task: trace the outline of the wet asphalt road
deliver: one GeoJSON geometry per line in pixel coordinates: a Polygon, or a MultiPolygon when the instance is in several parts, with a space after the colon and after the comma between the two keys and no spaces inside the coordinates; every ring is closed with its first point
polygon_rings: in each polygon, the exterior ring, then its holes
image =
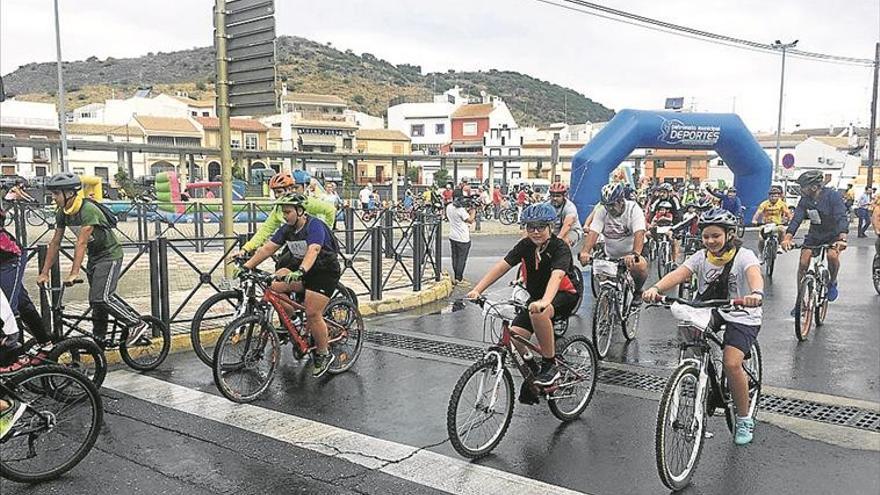
{"type": "MultiPolygon", "coordinates": [[[[58,481],[30,488],[0,480],[0,494],[103,493],[376,493],[425,494],[438,492],[422,485],[362,467],[337,456],[324,455],[213,421],[206,420],[105,388],[106,426],[95,449],[83,463],[58,481]]],[[[287,348],[273,386],[255,405],[457,458],[446,438],[445,419],[449,394],[467,364],[369,346],[352,372],[326,380],[312,380],[308,368],[293,360],[287,348]]],[[[601,385],[581,420],[562,425],[544,406],[515,406],[513,425],[497,449],[478,464],[585,493],[667,493],[656,475],[654,452],[655,397],[601,385]]],[[[788,312],[794,291],[793,271],[796,261],[793,253],[779,259],[777,280],[768,285],[765,324],[759,338],[764,350],[765,383],[879,402],[877,381],[880,377],[877,322],[880,318],[880,301],[866,276],[874,248],[862,240],[856,240],[844,256],[840,299],[830,307],[827,324],[804,343],[797,344],[788,312]]],[[[765,422],[759,423],[754,444],[740,449],[731,443],[722,418],[709,421],[715,437],[707,440],[693,486],[683,493],[704,494],[773,494],[878,493],[880,488],[880,453],[820,442],[765,422]]],[[[480,341],[481,317],[477,310],[445,303],[406,314],[375,317],[367,321],[368,328],[387,332],[406,331],[480,341]]],[[[616,335],[610,359],[646,367],[667,368],[676,364],[674,322],[661,310],[652,310],[643,317],[638,340],[624,347],[622,335],[616,335]]],[[[217,396],[210,371],[190,354],[177,354],[148,376],[217,396]]],[[[466,277],[474,281],[512,244],[513,237],[476,238],[466,277]]],[[[588,334],[592,300],[586,300],[571,331],[588,334]]]]}

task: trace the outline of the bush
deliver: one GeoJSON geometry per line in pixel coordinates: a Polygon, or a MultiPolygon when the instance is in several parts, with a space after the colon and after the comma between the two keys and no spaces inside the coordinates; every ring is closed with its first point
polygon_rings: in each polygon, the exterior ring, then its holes
{"type": "Polygon", "coordinates": [[[363,105],[365,103],[365,99],[363,96],[358,94],[353,96],[352,99],[353,102],[359,105],[363,105]]]}

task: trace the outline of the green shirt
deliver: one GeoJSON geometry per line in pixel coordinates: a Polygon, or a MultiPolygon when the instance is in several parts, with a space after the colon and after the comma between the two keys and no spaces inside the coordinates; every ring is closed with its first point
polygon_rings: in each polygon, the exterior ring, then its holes
{"type": "MultiPolygon", "coordinates": [[[[281,208],[279,206],[275,206],[268,216],[266,220],[250,240],[242,246],[245,251],[252,252],[260,247],[281,227],[285,224],[281,208]]],[[[304,209],[307,214],[320,219],[324,221],[328,226],[332,226],[335,218],[336,212],[335,206],[325,201],[309,197],[304,205],[304,209]]]]}
{"type": "Polygon", "coordinates": [[[79,236],[79,227],[86,226],[94,226],[91,237],[88,241],[87,252],[90,263],[101,261],[115,261],[123,258],[123,250],[103,212],[98,207],[85,199],[78,213],[71,216],[65,214],[62,209],[58,209],[56,216],[56,228],[65,228],[70,227],[79,236]]]}

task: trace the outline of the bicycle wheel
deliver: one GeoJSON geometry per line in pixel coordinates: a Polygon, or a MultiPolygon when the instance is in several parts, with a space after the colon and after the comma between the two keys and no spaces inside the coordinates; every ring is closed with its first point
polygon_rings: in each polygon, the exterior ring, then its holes
{"type": "Polygon", "coordinates": [[[23,370],[6,382],[17,400],[26,404],[24,413],[7,436],[0,443],[0,476],[21,483],[43,482],[57,478],[77,465],[89,452],[97,439],[103,419],[102,401],[96,387],[78,372],[61,366],[45,365],[23,370]]]}
{"type": "Polygon", "coordinates": [[[880,255],[875,255],[873,262],[873,284],[876,292],[880,295],[880,255]]]}
{"type": "Polygon", "coordinates": [[[771,242],[767,241],[765,245],[765,256],[764,254],[765,261],[764,265],[765,273],[768,278],[772,278],[775,265],[776,255],[777,257],[776,248],[777,250],[776,244],[771,242]]]}
{"type": "Polygon", "coordinates": [[[587,407],[595,390],[598,373],[598,357],[592,342],[584,336],[572,336],[560,342],[557,357],[562,362],[558,367],[561,373],[561,377],[556,383],[558,388],[549,395],[548,404],[551,411],[559,420],[567,422],[578,418],[587,407]]]}
{"type": "Polygon", "coordinates": [[[242,314],[241,309],[243,294],[238,290],[229,290],[213,294],[202,303],[194,314],[191,324],[190,335],[194,352],[205,365],[212,366],[213,362],[213,353],[216,339],[228,323],[242,314]]]}
{"type": "Polygon", "coordinates": [[[658,246],[657,253],[657,268],[658,278],[662,279],[665,275],[668,267],[668,259],[669,255],[668,251],[668,247],[666,243],[662,243],[658,246]]]}
{"type": "Polygon", "coordinates": [[[157,368],[166,358],[170,350],[171,342],[170,331],[166,325],[155,317],[147,315],[140,317],[149,327],[146,333],[137,341],[130,345],[126,342],[130,328],[123,329],[119,349],[123,361],[131,368],[140,371],[148,371],[157,368]]]}
{"type": "Polygon", "coordinates": [[[579,309],[582,303],[583,299],[583,275],[582,271],[575,266],[572,272],[572,282],[576,288],[579,288],[577,301],[572,310],[570,314],[575,314],[579,309]]]}
{"type": "Polygon", "coordinates": [[[105,356],[102,350],[91,338],[69,338],[57,343],[47,357],[49,361],[79,372],[87,378],[98,388],[102,385],[107,371],[107,364],[105,356]]]}
{"type": "Polygon", "coordinates": [[[678,367],[668,380],[661,398],[657,419],[655,439],[655,453],[658,473],[664,485],[673,490],[680,490],[689,484],[698,463],[703,444],[705,420],[702,409],[697,403],[696,398],[699,385],[699,370],[691,364],[683,364],[678,367]]]}
{"type": "Polygon", "coordinates": [[[599,358],[604,359],[609,349],[612,338],[613,328],[615,327],[616,311],[614,298],[610,290],[605,289],[601,291],[596,301],[593,313],[592,326],[592,335],[599,358]]]}
{"type": "Polygon", "coordinates": [[[819,279],[819,284],[820,284],[816,300],[816,307],[814,313],[814,325],[817,327],[823,325],[827,314],[829,302],[827,298],[828,277],[826,273],[826,276],[819,279]]]}
{"type": "Polygon", "coordinates": [[[217,342],[214,352],[212,369],[215,384],[223,396],[234,402],[241,403],[250,402],[258,398],[271,384],[280,356],[280,346],[275,329],[262,321],[262,314],[249,314],[232,321],[224,330],[217,342]]]}
{"type": "Polygon", "coordinates": [[[338,374],[349,370],[357,360],[361,352],[365,337],[365,332],[363,319],[357,307],[352,304],[347,298],[339,298],[329,302],[324,312],[324,317],[327,321],[328,331],[331,342],[329,351],[336,357],[327,371],[331,374],[338,374]]]}
{"type": "Polygon", "coordinates": [[[592,268],[591,267],[590,274],[590,280],[591,290],[594,298],[596,298],[598,295],[600,287],[600,283],[596,277],[593,274],[592,268]]]}
{"type": "Polygon", "coordinates": [[[33,209],[28,209],[25,215],[26,221],[30,226],[38,227],[46,223],[45,214],[41,211],[33,209]]]}
{"type": "MultiPolygon", "coordinates": [[[[750,358],[743,361],[743,368],[748,376],[749,392],[749,409],[748,413],[751,418],[755,419],[757,415],[761,396],[763,371],[762,364],[762,356],[759,344],[755,340],[750,349],[750,358]]],[[[725,417],[728,429],[732,433],[734,433],[735,421],[735,412],[732,404],[725,408],[725,417]]]]}
{"type": "Polygon", "coordinates": [[[627,341],[635,339],[638,333],[641,311],[641,306],[639,306],[634,310],[630,308],[625,318],[621,323],[621,329],[627,341]]]}
{"type": "Polygon", "coordinates": [[[814,279],[810,276],[805,276],[801,282],[798,289],[798,295],[795,307],[795,334],[798,340],[802,341],[806,340],[812,328],[813,322],[813,314],[815,310],[815,302],[814,279]]]}
{"type": "Polygon", "coordinates": [[[514,403],[514,391],[512,377],[508,369],[501,365],[500,370],[494,358],[485,358],[471,365],[458,380],[451,395],[447,413],[447,430],[453,448],[461,455],[468,458],[477,458],[485,456],[495,448],[504,436],[512,418],[514,403]]]}

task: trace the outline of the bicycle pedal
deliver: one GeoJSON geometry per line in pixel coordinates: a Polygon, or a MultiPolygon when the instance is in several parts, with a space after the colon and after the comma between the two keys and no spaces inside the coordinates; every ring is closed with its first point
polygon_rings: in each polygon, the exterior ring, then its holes
{"type": "Polygon", "coordinates": [[[706,430],[704,430],[704,434],[703,435],[704,439],[710,439],[714,438],[715,434],[713,432],[706,430]]]}

